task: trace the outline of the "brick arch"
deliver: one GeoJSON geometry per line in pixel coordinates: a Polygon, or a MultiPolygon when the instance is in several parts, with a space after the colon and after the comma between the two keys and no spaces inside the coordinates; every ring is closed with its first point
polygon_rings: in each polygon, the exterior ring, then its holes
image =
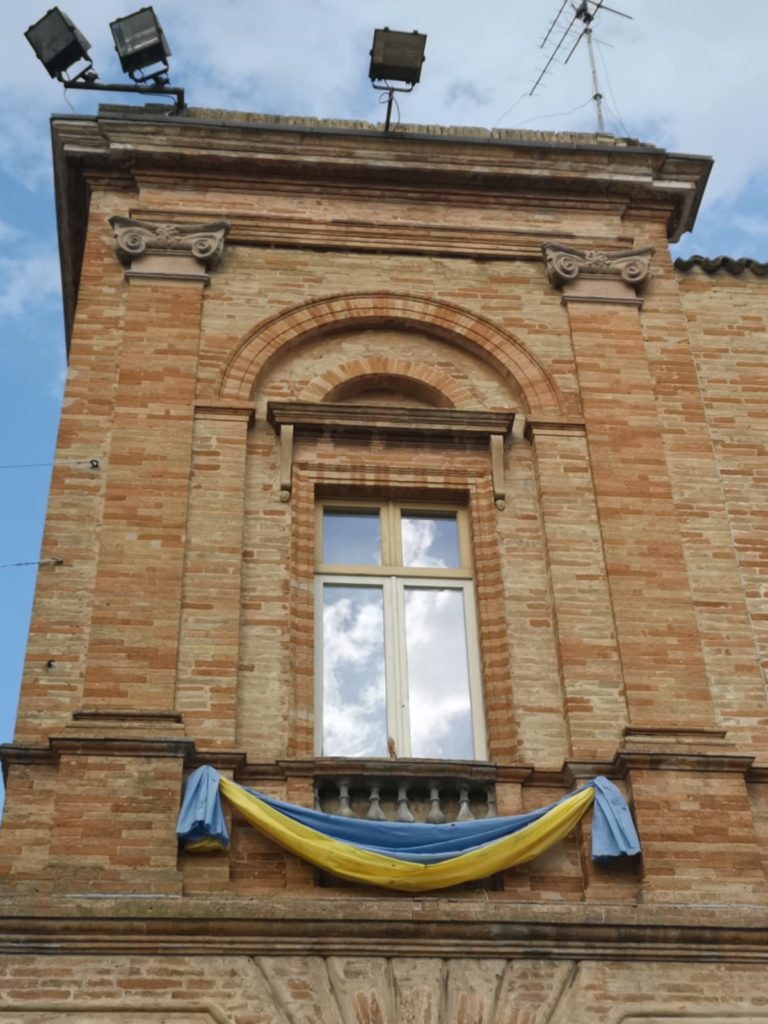
{"type": "Polygon", "coordinates": [[[344,392],[353,391],[357,385],[364,385],[367,380],[386,378],[395,381],[411,382],[415,394],[423,392],[433,405],[444,407],[465,407],[472,402],[471,392],[465,385],[448,374],[432,366],[417,361],[391,357],[360,357],[329,369],[310,382],[301,393],[301,400],[316,402],[337,400],[344,392]]]}
{"type": "Polygon", "coordinates": [[[562,404],[559,390],[530,352],[515,338],[487,320],[459,307],[444,302],[388,293],[357,293],[316,300],[288,310],[259,324],[244,336],[224,369],[219,386],[219,397],[242,402],[250,400],[262,374],[280,353],[303,342],[342,330],[390,327],[423,332],[457,345],[479,356],[514,386],[526,410],[559,410],[562,404]]]}

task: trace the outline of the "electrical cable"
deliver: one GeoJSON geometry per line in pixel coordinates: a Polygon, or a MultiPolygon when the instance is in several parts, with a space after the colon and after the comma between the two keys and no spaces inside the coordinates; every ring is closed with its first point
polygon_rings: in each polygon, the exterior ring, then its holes
{"type": "Polygon", "coordinates": [[[521,95],[492,125],[492,129],[496,128],[526,97],[530,95],[529,91],[524,91],[521,95]]]}
{"type": "Polygon", "coordinates": [[[614,112],[618,126],[625,137],[628,137],[630,134],[624,122],[619,110],[617,101],[614,93],[606,59],[603,52],[605,45],[599,42],[599,40],[594,40],[598,45],[598,51],[602,64],[612,102],[612,108],[614,112]]]}
{"type": "Polygon", "coordinates": [[[608,122],[614,135],[618,137],[627,137],[628,134],[625,128],[618,113],[612,105],[604,97],[603,102],[604,108],[608,116],[608,122]]]}
{"type": "Polygon", "coordinates": [[[401,113],[398,100],[396,96],[394,96],[393,99],[396,112],[396,121],[394,127],[396,129],[400,127],[401,121],[401,113]]]}
{"type": "Polygon", "coordinates": [[[576,107],[564,112],[560,112],[546,115],[541,115],[528,119],[513,126],[512,130],[517,129],[535,121],[543,119],[550,119],[556,117],[562,117],[567,116],[583,108],[593,102],[593,98],[591,95],[585,102],[576,107]]]}
{"type": "Polygon", "coordinates": [[[14,563],[9,563],[0,565],[0,569],[5,569],[15,567],[32,566],[30,565],[41,566],[58,566],[63,564],[63,559],[57,558],[51,558],[34,561],[26,561],[14,563]]]}
{"type": "Polygon", "coordinates": [[[93,469],[99,468],[100,464],[98,459],[93,458],[91,459],[78,460],[71,462],[59,462],[58,464],[53,462],[24,464],[16,464],[0,465],[0,470],[35,468],[50,467],[56,465],[63,467],[68,467],[80,465],[88,465],[93,469]]]}
{"type": "Polygon", "coordinates": [[[69,99],[67,91],[66,86],[63,86],[63,97],[65,102],[66,102],[73,114],[76,114],[77,112],[69,99]]]}

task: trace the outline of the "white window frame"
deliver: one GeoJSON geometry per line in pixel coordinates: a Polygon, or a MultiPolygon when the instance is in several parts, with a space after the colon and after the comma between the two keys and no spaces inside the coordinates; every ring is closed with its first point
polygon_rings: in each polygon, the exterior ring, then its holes
{"type": "Polygon", "coordinates": [[[471,720],[474,751],[473,760],[482,761],[487,758],[487,747],[475,595],[472,571],[467,508],[460,506],[432,503],[345,501],[318,501],[316,522],[315,631],[315,756],[325,756],[322,749],[324,688],[323,673],[323,587],[327,584],[381,588],[384,622],[385,692],[388,736],[394,740],[398,757],[411,757],[407,651],[405,621],[405,592],[408,588],[453,590],[462,593],[471,720]],[[438,569],[432,567],[409,567],[391,562],[393,558],[402,562],[400,531],[400,514],[409,512],[427,515],[456,514],[461,567],[438,569]],[[323,516],[325,512],[361,512],[379,510],[383,565],[328,565],[322,562],[323,542],[323,516]]]}

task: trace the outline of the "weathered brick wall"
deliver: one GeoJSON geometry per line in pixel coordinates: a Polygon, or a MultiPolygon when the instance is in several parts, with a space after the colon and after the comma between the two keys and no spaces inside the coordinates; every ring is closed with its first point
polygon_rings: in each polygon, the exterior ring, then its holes
{"type": "MultiPolygon", "coordinates": [[[[710,1021],[759,1013],[768,996],[759,968],[739,962],[765,953],[750,929],[767,900],[763,846],[768,832],[764,770],[749,765],[768,753],[763,667],[768,654],[765,599],[765,284],[757,278],[675,274],[665,251],[671,199],[579,193],[577,157],[563,149],[561,193],[503,186],[446,188],[425,179],[296,179],[284,168],[268,180],[207,161],[198,174],[120,164],[118,180],[94,173],[72,356],[43,556],[64,561],[41,572],[0,842],[0,887],[18,902],[0,929],[0,1019],[22,1024],[64,1020],[233,1021],[497,1021],[546,1024],[663,1020],[683,1011],[710,1021]],[[184,770],[202,758],[278,797],[308,805],[313,781],[315,503],[319,496],[450,500],[468,506],[490,760],[499,765],[499,811],[510,814],[543,805],[600,770],[614,774],[632,804],[644,847],[644,858],[611,868],[590,863],[588,822],[546,855],[487,886],[421,898],[320,885],[314,870],[235,819],[229,854],[179,854],[172,831],[184,770]],[[266,417],[269,402],[330,402],[518,414],[504,448],[504,502],[496,503],[490,451],[475,442],[447,445],[324,432],[296,437],[288,501],[278,437],[266,417]],[[233,224],[220,266],[198,274],[127,279],[112,249],[108,216],[183,223],[225,218],[233,224]],[[642,304],[629,285],[573,298],[549,281],[539,245],[548,238],[585,249],[657,248],[642,304]],[[73,894],[93,894],[105,912],[79,909],[83,927],[68,924],[73,894]],[[357,908],[365,902],[368,933],[357,960],[357,908]]],[[[382,140],[317,137],[301,151],[372,161],[382,140]]],[[[290,163],[290,135],[278,140],[290,163]]]]}
{"type": "Polygon", "coordinates": [[[577,1021],[581,1024],[666,1024],[765,1020],[765,984],[760,966],[642,963],[488,959],[383,957],[171,956],[156,960],[134,957],[13,957],[0,965],[0,983],[4,992],[0,1018],[5,1024],[101,1024],[127,1021],[138,1024],[169,1024],[180,1017],[195,1024],[309,1024],[320,1020],[333,1024],[411,1021],[426,1024],[545,1024],[577,1021]]]}
{"type": "Polygon", "coordinates": [[[767,282],[748,271],[738,278],[723,271],[710,275],[696,269],[679,275],[679,299],[694,360],[695,385],[703,403],[706,426],[705,452],[696,453],[716,466],[706,503],[688,529],[696,542],[714,534],[718,544],[707,564],[700,563],[696,574],[701,584],[702,631],[708,640],[722,721],[743,738],[746,747],[766,757],[765,706],[765,670],[768,663],[768,611],[765,575],[768,564],[768,526],[765,521],[768,493],[765,459],[768,448],[768,419],[765,397],[768,386],[768,314],[766,310],[767,282]]]}
{"type": "Polygon", "coordinates": [[[126,288],[109,241],[106,219],[109,214],[126,212],[125,197],[112,193],[92,198],[80,288],[80,312],[74,334],[42,548],[41,558],[61,558],[65,564],[39,573],[19,703],[15,737],[20,743],[45,744],[51,732],[60,730],[82,703],[82,692],[95,591],[101,527],[108,474],[115,395],[122,356],[126,288]],[[97,458],[100,469],[91,469],[89,462],[97,458]],[[48,660],[55,660],[55,670],[46,668],[48,660]]]}

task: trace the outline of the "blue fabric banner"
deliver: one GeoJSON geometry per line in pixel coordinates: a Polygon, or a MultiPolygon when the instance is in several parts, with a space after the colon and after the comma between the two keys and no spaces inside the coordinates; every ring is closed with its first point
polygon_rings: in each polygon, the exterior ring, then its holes
{"type": "MultiPolygon", "coordinates": [[[[591,789],[594,793],[594,810],[592,822],[592,858],[599,860],[640,853],[640,844],[627,804],[617,787],[601,775],[555,803],[524,814],[439,825],[374,821],[342,817],[292,805],[244,787],[236,787],[244,794],[248,794],[284,819],[329,839],[370,853],[395,857],[400,861],[426,865],[441,863],[488,847],[532,825],[578,795],[591,789]]],[[[204,765],[191,775],[188,781],[178,821],[177,834],[181,841],[198,849],[227,846],[229,838],[221,807],[219,774],[212,768],[204,765]]]]}

